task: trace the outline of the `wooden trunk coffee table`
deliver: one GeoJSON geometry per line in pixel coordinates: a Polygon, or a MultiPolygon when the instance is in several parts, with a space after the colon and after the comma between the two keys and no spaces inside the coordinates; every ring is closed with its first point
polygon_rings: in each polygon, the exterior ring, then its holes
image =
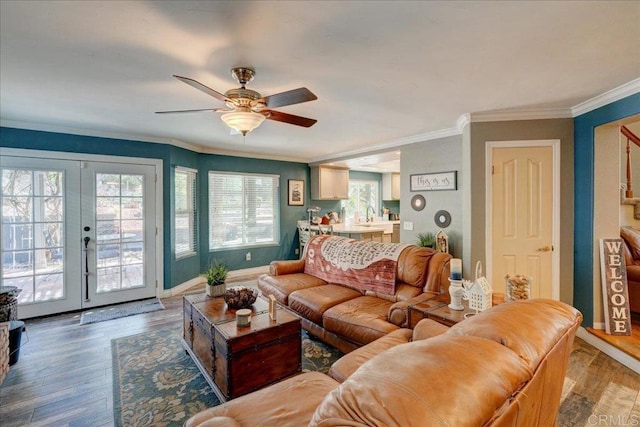
{"type": "Polygon", "coordinates": [[[251,324],[245,327],[237,327],[236,322],[236,310],[228,309],[223,297],[209,297],[204,294],[196,294],[183,296],[183,343],[186,349],[220,400],[225,401],[248,393],[301,371],[301,328],[300,319],[285,308],[278,306],[276,322],[270,319],[268,311],[268,304],[264,299],[259,297],[252,307],[251,324]]]}

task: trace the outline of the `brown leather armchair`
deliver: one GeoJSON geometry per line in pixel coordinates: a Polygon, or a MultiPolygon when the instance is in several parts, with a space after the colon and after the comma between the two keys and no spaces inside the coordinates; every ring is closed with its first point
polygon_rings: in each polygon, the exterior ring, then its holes
{"type": "Polygon", "coordinates": [[[631,312],[640,314],[640,230],[632,227],[625,226],[620,229],[621,236],[625,244],[624,248],[627,277],[629,300],[630,308],[631,312]]]}

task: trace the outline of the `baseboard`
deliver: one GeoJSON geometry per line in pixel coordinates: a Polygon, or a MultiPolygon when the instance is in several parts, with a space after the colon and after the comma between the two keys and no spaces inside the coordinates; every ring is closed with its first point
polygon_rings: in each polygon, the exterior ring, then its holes
{"type": "Polygon", "coordinates": [[[594,322],[593,325],[593,329],[605,330],[605,323],[603,322],[594,322]]]}
{"type": "MultiPolygon", "coordinates": [[[[167,298],[173,296],[179,295],[197,290],[193,288],[199,287],[204,293],[204,286],[206,282],[204,277],[198,276],[180,284],[170,289],[166,289],[161,292],[160,298],[167,298]]],[[[227,281],[234,281],[254,278],[261,274],[269,272],[269,265],[265,266],[261,266],[252,268],[230,271],[228,272],[227,281]]]]}
{"type": "Polygon", "coordinates": [[[166,298],[178,295],[180,295],[193,290],[192,288],[197,287],[195,286],[201,287],[204,293],[204,286],[206,282],[205,278],[198,276],[180,284],[170,289],[164,289],[160,298],[166,298]]]}
{"type": "Polygon", "coordinates": [[[268,273],[269,271],[269,267],[267,264],[266,266],[262,266],[244,269],[238,270],[230,271],[227,277],[227,280],[230,281],[244,279],[248,279],[252,278],[261,274],[268,273]]]}
{"type": "Polygon", "coordinates": [[[580,327],[575,335],[577,336],[615,360],[637,373],[640,374],[640,361],[639,361],[628,354],[600,339],[587,331],[584,327],[580,327]]]}

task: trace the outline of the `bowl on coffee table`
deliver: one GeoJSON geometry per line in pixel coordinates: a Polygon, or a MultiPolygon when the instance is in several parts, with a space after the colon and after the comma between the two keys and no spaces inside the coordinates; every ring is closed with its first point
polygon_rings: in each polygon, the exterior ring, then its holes
{"type": "Polygon", "coordinates": [[[224,299],[230,309],[238,309],[249,308],[256,300],[259,294],[258,290],[254,288],[245,287],[241,286],[235,286],[227,289],[224,295],[224,299]]]}

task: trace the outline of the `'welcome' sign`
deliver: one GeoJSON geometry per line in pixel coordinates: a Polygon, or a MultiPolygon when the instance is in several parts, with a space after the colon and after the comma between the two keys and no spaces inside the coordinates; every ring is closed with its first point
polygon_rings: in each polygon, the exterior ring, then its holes
{"type": "Polygon", "coordinates": [[[631,335],[630,311],[628,299],[628,294],[626,269],[624,257],[622,249],[623,241],[619,239],[600,239],[601,267],[602,286],[606,333],[614,335],[631,335]]]}

